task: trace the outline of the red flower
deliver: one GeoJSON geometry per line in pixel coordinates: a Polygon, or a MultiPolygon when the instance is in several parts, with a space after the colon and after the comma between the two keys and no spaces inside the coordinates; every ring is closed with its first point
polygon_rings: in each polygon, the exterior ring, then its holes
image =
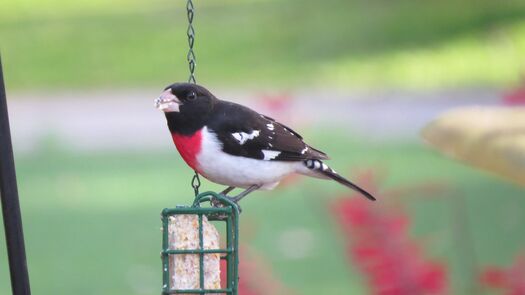
{"type": "Polygon", "coordinates": [[[502,102],[503,100],[503,104],[512,106],[521,105],[525,104],[525,84],[514,89],[503,95],[502,102]]]}
{"type": "Polygon", "coordinates": [[[274,94],[262,94],[258,95],[259,100],[263,105],[267,109],[273,114],[280,114],[289,113],[291,109],[293,96],[286,92],[282,93],[274,94]]]}
{"type": "Polygon", "coordinates": [[[521,256],[517,257],[513,265],[506,269],[492,266],[493,267],[487,267],[480,277],[480,280],[482,284],[490,288],[495,288],[504,290],[506,295],[525,295],[525,256],[521,256]]]}
{"type": "MultiPolygon", "coordinates": [[[[395,295],[446,294],[448,287],[448,281],[445,268],[439,263],[426,260],[420,247],[409,237],[408,230],[410,223],[409,217],[400,210],[387,210],[386,208],[357,196],[340,198],[332,204],[331,209],[347,241],[347,248],[349,259],[356,264],[359,270],[366,276],[371,294],[382,295],[395,295]]],[[[374,183],[372,178],[368,177],[369,186],[364,186],[377,195],[378,191],[377,186],[369,185],[374,183]]]]}
{"type": "Polygon", "coordinates": [[[494,288],[501,288],[505,286],[506,282],[506,276],[505,271],[499,268],[495,267],[487,267],[485,271],[481,274],[480,279],[481,283],[486,286],[494,288]]]}

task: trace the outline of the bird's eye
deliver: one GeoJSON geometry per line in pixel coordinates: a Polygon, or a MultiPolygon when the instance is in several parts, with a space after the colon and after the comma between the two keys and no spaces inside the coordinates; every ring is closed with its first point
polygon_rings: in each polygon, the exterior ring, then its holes
{"type": "Polygon", "coordinates": [[[189,94],[188,92],[187,99],[190,100],[195,100],[196,98],[196,93],[194,92],[190,92],[189,94]]]}

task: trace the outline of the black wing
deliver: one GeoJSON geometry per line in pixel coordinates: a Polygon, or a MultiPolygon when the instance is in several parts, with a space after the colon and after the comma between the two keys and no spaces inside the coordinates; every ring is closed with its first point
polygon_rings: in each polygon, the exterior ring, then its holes
{"type": "Polygon", "coordinates": [[[223,145],[223,151],[229,154],[237,156],[242,156],[256,159],[280,161],[299,161],[309,159],[329,159],[326,154],[306,144],[298,133],[286,126],[269,117],[260,114],[246,107],[230,102],[220,101],[215,105],[213,115],[209,120],[208,127],[215,133],[223,145]]]}

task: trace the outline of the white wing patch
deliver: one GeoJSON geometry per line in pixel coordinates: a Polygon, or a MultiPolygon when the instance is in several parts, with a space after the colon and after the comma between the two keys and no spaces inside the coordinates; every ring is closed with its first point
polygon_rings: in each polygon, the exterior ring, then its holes
{"type": "Polygon", "coordinates": [[[253,130],[252,132],[248,133],[242,132],[232,133],[232,135],[239,143],[239,144],[243,145],[247,140],[251,140],[259,136],[260,132],[260,130],[253,130]]]}
{"type": "Polygon", "coordinates": [[[309,148],[308,147],[307,145],[301,152],[301,154],[305,154],[309,148]]]}
{"type": "Polygon", "coordinates": [[[266,123],[266,128],[267,126],[268,130],[273,131],[275,127],[274,126],[272,123],[268,123],[267,125],[266,123]]]}
{"type": "Polygon", "coordinates": [[[262,160],[270,160],[274,159],[278,156],[279,156],[281,152],[277,151],[267,150],[262,150],[262,151],[264,155],[264,159],[262,160]]]}

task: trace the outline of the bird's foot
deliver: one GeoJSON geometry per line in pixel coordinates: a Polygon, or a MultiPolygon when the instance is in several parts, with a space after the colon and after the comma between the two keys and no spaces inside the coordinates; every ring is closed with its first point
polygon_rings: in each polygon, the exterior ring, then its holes
{"type": "MultiPolygon", "coordinates": [[[[258,185],[252,185],[244,191],[234,197],[228,197],[226,194],[230,192],[230,191],[234,189],[234,187],[229,187],[225,190],[218,195],[220,195],[235,204],[239,211],[239,213],[243,211],[242,210],[238,203],[242,199],[247,195],[252,192],[260,188],[262,186],[258,185]]],[[[224,207],[224,203],[223,205],[218,199],[212,198],[211,203],[213,207],[224,207]]]]}
{"type": "Polygon", "coordinates": [[[213,197],[210,199],[210,203],[212,207],[217,208],[224,207],[224,206],[217,198],[213,197]]]}
{"type": "MultiPolygon", "coordinates": [[[[222,197],[227,199],[234,203],[237,208],[238,208],[240,214],[243,211],[238,203],[240,199],[241,198],[235,197],[229,197],[226,195],[222,193],[218,194],[222,197]]],[[[212,198],[210,201],[212,207],[219,208],[225,207],[224,203],[222,203],[219,199],[215,198],[212,198]]]]}

